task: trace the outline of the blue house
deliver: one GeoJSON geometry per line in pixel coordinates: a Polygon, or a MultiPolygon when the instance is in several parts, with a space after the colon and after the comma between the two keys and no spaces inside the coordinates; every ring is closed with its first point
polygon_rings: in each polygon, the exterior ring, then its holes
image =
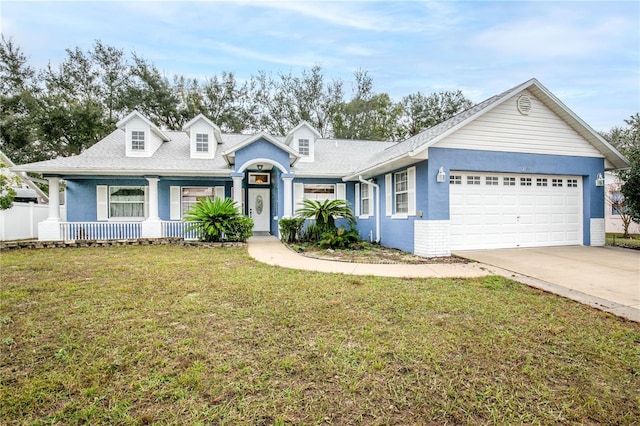
{"type": "Polygon", "coordinates": [[[401,142],[343,140],[323,138],[310,124],[303,122],[283,136],[260,133],[252,135],[226,134],[202,114],[195,117],[180,131],[164,131],[135,110],[117,124],[116,130],[80,155],[18,166],[12,170],[42,173],[49,181],[53,200],[62,178],[67,184],[67,222],[61,222],[55,199],[51,203],[49,218],[39,226],[41,240],[124,237],[162,237],[184,235],[183,215],[200,197],[233,197],[242,213],[254,218],[254,232],[267,232],[278,236],[278,219],[293,216],[302,199],[345,199],[354,207],[360,237],[427,257],[450,255],[453,250],[566,245],[604,245],[604,171],[628,167],[626,159],[535,79],[531,80],[486,100],[440,124],[401,142]]]}

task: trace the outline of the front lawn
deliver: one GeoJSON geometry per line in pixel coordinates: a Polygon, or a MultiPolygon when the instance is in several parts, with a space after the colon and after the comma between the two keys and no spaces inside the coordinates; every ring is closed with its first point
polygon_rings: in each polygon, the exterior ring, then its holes
{"type": "Polygon", "coordinates": [[[4,424],[242,424],[246,425],[323,424],[637,424],[640,414],[640,325],[496,276],[479,279],[402,279],[348,276],[289,270],[256,263],[242,247],[217,249],[170,246],[21,250],[0,253],[0,418],[4,424]]]}

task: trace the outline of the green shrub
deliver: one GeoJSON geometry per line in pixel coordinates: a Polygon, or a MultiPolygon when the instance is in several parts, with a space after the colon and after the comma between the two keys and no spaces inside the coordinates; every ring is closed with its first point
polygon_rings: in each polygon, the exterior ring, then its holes
{"type": "Polygon", "coordinates": [[[300,236],[302,226],[304,222],[305,218],[284,218],[279,221],[279,225],[281,236],[283,241],[287,243],[291,243],[298,240],[300,236]]]}
{"type": "Polygon", "coordinates": [[[226,241],[244,241],[251,235],[251,231],[253,227],[253,220],[239,215],[236,207],[236,203],[230,198],[221,199],[221,198],[211,199],[209,197],[202,199],[189,210],[185,216],[185,220],[194,222],[187,231],[196,230],[202,231],[203,241],[213,242],[225,240],[226,241]]]}
{"type": "Polygon", "coordinates": [[[342,249],[349,248],[352,244],[360,241],[359,235],[357,230],[352,229],[348,231],[343,227],[342,227],[332,232],[327,232],[323,234],[319,244],[321,248],[342,249]]]}
{"type": "Polygon", "coordinates": [[[251,218],[239,215],[234,218],[230,219],[226,224],[225,238],[224,239],[225,241],[236,242],[244,242],[252,235],[253,231],[254,222],[251,218]]]}

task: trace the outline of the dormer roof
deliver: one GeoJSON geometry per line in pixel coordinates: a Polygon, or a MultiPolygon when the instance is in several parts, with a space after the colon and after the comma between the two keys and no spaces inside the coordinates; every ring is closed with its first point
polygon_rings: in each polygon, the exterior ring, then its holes
{"type": "Polygon", "coordinates": [[[276,139],[272,136],[264,132],[256,134],[230,149],[222,153],[223,156],[228,165],[233,165],[235,161],[235,153],[243,148],[248,146],[262,139],[270,143],[289,154],[290,165],[294,165],[301,157],[296,151],[276,139]]]}
{"type": "Polygon", "coordinates": [[[191,120],[184,125],[182,129],[184,131],[188,131],[193,125],[199,121],[204,121],[208,125],[213,128],[213,132],[217,143],[220,144],[222,143],[222,134],[220,128],[214,123],[201,113],[200,113],[191,120]]]}
{"type": "Polygon", "coordinates": [[[286,145],[290,145],[293,139],[295,132],[304,127],[308,128],[314,135],[317,139],[321,138],[321,134],[310,124],[306,121],[303,120],[303,121],[299,123],[296,127],[289,131],[285,139],[285,143],[286,145]]]}
{"type": "Polygon", "coordinates": [[[125,117],[116,123],[116,126],[120,129],[124,129],[127,123],[134,118],[138,118],[144,122],[150,127],[151,131],[161,138],[165,142],[171,139],[146,117],[136,110],[134,110],[129,114],[125,117]]]}

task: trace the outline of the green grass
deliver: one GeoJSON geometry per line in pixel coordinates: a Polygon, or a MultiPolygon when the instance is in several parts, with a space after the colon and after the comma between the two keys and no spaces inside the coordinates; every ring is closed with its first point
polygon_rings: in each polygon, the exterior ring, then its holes
{"type": "Polygon", "coordinates": [[[606,245],[623,247],[628,248],[636,248],[640,249],[640,235],[636,234],[630,234],[630,238],[623,238],[623,234],[613,233],[606,233],[606,245]]]}
{"type": "Polygon", "coordinates": [[[256,263],[243,248],[206,249],[189,247],[147,246],[82,249],[21,250],[1,253],[0,301],[0,418],[4,424],[220,424],[224,425],[345,424],[637,424],[640,416],[640,325],[496,276],[479,279],[401,279],[347,276],[288,270],[256,263]]]}

